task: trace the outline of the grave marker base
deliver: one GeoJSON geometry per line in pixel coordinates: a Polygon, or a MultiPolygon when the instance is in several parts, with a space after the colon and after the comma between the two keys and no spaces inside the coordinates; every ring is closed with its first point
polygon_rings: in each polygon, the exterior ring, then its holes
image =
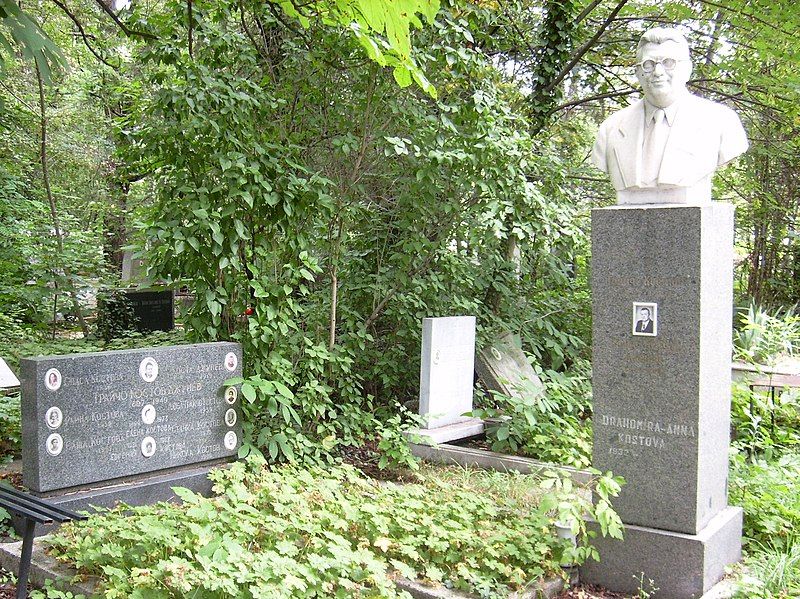
{"type": "Polygon", "coordinates": [[[645,591],[657,590],[650,595],[655,599],[698,599],[724,576],[726,566],[736,563],[741,557],[741,536],[743,512],[741,508],[731,506],[722,510],[696,535],[687,534],[638,526],[625,526],[624,541],[600,537],[597,523],[591,523],[590,528],[599,534],[593,542],[600,554],[600,562],[590,561],[580,567],[580,580],[585,583],[597,584],[622,593],[638,594],[640,587],[645,591]]]}

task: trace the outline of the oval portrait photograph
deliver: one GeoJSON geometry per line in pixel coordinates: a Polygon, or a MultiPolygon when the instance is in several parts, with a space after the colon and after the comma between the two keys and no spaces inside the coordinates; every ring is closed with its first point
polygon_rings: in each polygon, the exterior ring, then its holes
{"type": "Polygon", "coordinates": [[[154,455],[156,448],[156,440],[152,437],[148,436],[143,439],[141,445],[141,452],[144,457],[148,458],[154,455]]]}
{"type": "Polygon", "coordinates": [[[224,445],[226,449],[231,450],[235,449],[238,441],[237,434],[233,431],[228,431],[224,437],[224,445]]]}
{"type": "Polygon", "coordinates": [[[139,366],[139,373],[142,379],[146,382],[152,382],[158,377],[159,368],[157,363],[153,357],[146,357],[141,362],[139,366]]]}
{"type": "Polygon", "coordinates": [[[55,368],[50,368],[45,374],[45,384],[46,388],[52,391],[56,391],[60,388],[62,381],[62,376],[59,370],[55,368]]]}
{"type": "Polygon", "coordinates": [[[227,426],[231,427],[235,425],[237,421],[237,415],[235,410],[231,408],[226,411],[225,416],[225,422],[227,426]]]}
{"type": "Polygon", "coordinates": [[[238,395],[238,390],[234,387],[228,387],[225,391],[225,399],[228,404],[234,404],[236,400],[238,395]]]}
{"type": "Polygon", "coordinates": [[[142,408],[141,417],[144,424],[148,425],[152,424],[155,420],[156,416],[156,412],[155,407],[151,404],[147,404],[142,408]]]}
{"type": "Polygon", "coordinates": [[[63,421],[63,415],[59,407],[53,406],[48,409],[45,415],[45,418],[47,426],[52,429],[56,429],[59,428],[63,421]]]}
{"type": "Polygon", "coordinates": [[[225,366],[227,370],[231,372],[235,370],[238,364],[238,359],[235,353],[230,352],[225,355],[225,366]]]}
{"type": "Polygon", "coordinates": [[[63,448],[63,440],[60,434],[54,433],[49,435],[46,441],[46,449],[48,453],[52,456],[58,456],[62,452],[63,448]]]}

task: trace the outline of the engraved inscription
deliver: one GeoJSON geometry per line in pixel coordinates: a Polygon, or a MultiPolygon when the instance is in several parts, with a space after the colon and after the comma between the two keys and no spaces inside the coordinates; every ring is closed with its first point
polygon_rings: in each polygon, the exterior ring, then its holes
{"type": "MultiPolygon", "coordinates": [[[[679,437],[688,438],[693,438],[697,435],[694,426],[675,422],[666,422],[630,417],[622,417],[599,414],[594,424],[610,428],[623,429],[616,432],[616,441],[621,444],[629,446],[638,446],[647,448],[664,449],[668,444],[671,438],[679,437]]],[[[612,455],[636,455],[611,451],[612,455]]]]}

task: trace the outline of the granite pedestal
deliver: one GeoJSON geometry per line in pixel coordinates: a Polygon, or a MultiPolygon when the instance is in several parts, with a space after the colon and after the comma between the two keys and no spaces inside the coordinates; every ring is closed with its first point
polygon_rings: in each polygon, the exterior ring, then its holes
{"type": "MultiPolygon", "coordinates": [[[[702,206],[679,205],[619,206],[592,211],[592,236],[594,467],[625,477],[627,483],[614,505],[628,529],[626,542],[601,541],[601,562],[584,568],[585,580],[609,585],[609,581],[625,580],[631,568],[653,579],[661,597],[680,599],[699,596],[722,576],[723,566],[739,559],[742,512],[727,508],[727,485],[730,412],[733,238],[733,206],[716,203],[702,206]],[[637,331],[643,305],[654,318],[649,333],[637,331]]],[[[610,588],[626,592],[630,587],[614,583],[610,588]]]]}

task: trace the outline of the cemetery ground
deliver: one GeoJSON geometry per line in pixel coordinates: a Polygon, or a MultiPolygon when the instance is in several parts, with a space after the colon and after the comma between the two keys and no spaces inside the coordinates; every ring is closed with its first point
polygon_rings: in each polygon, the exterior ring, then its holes
{"type": "MultiPolygon", "coordinates": [[[[243,581],[244,571],[270,585],[270,576],[297,584],[298,598],[310,579],[322,586],[345,582],[354,585],[341,596],[355,596],[361,583],[392,597],[391,577],[397,573],[471,589],[489,597],[503,585],[513,588],[541,575],[559,575],[563,548],[552,535],[552,521],[558,517],[559,498],[572,494],[558,479],[484,472],[417,464],[402,451],[398,435],[387,434],[339,452],[337,466],[321,468],[277,467],[263,469],[254,458],[216,476],[220,499],[210,500],[187,494],[188,509],[165,505],[136,508],[134,517],[114,511],[103,517],[67,526],[51,549],[87,573],[101,573],[112,591],[109,596],[132,597],[136,587],[175,585],[164,597],[185,596],[188,589],[209,588],[209,596],[231,596],[243,581]],[[434,542],[465,552],[439,562],[429,551],[434,542]],[[255,528],[267,522],[258,538],[261,552],[249,551],[255,528]],[[229,534],[232,528],[246,535],[247,544],[229,534]],[[270,556],[283,555],[278,572],[270,556]],[[302,536],[310,545],[301,547],[295,540],[302,536]],[[499,541],[505,548],[497,554],[493,541],[499,541]]],[[[744,562],[732,570],[737,597],[800,597],[800,542],[793,531],[800,525],[800,469],[798,399],[793,393],[779,394],[777,405],[771,407],[769,395],[740,384],[734,387],[730,504],[745,507],[744,562]]],[[[546,401],[521,404],[500,395],[484,400],[483,409],[512,416],[489,428],[484,444],[496,450],[529,455],[545,461],[586,467],[592,450],[585,403],[591,390],[585,363],[560,376],[542,372],[546,401]]],[[[2,346],[12,365],[19,356],[105,350],[110,346],[82,339],[2,346]]],[[[19,398],[13,394],[0,398],[3,454],[8,459],[20,453],[19,398]]],[[[180,334],[158,334],[113,341],[112,349],[181,343],[180,334]]],[[[561,599],[616,599],[619,595],[588,586],[564,590],[561,599]]],[[[585,499],[573,495],[568,510],[586,511],[585,499]]],[[[32,597],[62,597],[52,591],[34,591],[32,597]]],[[[640,598],[654,591],[644,576],[640,598]]],[[[0,593],[14,593],[9,584],[0,593]]]]}

